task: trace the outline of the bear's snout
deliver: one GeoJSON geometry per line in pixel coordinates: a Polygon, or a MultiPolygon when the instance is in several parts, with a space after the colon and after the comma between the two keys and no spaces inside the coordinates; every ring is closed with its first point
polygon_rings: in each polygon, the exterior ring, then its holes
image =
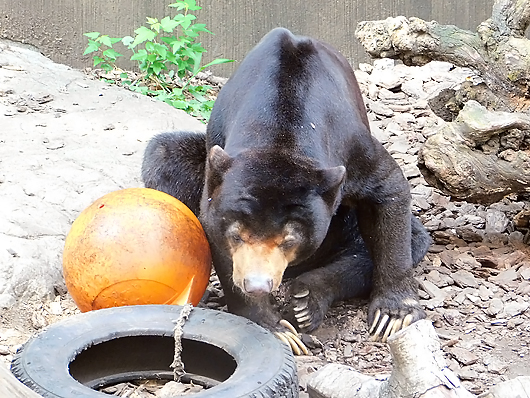
{"type": "Polygon", "coordinates": [[[284,271],[288,264],[288,260],[285,255],[279,247],[275,245],[269,245],[260,242],[252,244],[244,243],[238,246],[232,253],[233,269],[233,278],[234,284],[240,288],[245,294],[254,295],[268,294],[277,289],[281,282],[284,271]]]}

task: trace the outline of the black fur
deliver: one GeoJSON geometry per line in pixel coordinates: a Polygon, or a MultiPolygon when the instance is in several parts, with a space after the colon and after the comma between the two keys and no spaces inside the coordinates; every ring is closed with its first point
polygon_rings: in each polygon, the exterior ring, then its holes
{"type": "Polygon", "coordinates": [[[408,184],[396,162],[371,134],[361,94],[349,64],[336,50],[314,39],[294,36],[286,29],[274,29],[251,51],[219,94],[205,135],[186,132],[164,134],[156,137],[148,144],[142,169],[145,185],[169,193],[182,201],[199,216],[209,239],[215,268],[223,286],[230,311],[244,316],[272,330],[284,330],[277,324],[281,318],[270,297],[248,295],[234,285],[232,278],[232,264],[227,241],[227,229],[233,221],[242,222],[258,239],[266,239],[279,231],[288,222],[294,223],[303,236],[296,258],[287,269],[284,275],[295,278],[291,293],[296,294],[308,289],[311,293],[304,303],[313,315],[305,330],[312,330],[319,326],[332,301],[370,295],[369,323],[377,309],[394,317],[403,318],[408,312],[417,320],[425,315],[417,300],[417,289],[410,270],[423,258],[430,244],[430,238],[420,222],[410,214],[410,194],[408,184]]]}

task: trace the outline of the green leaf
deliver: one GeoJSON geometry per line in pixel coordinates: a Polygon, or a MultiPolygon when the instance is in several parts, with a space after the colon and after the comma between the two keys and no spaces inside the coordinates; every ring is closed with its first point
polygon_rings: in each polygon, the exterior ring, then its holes
{"type": "Polygon", "coordinates": [[[165,69],[165,67],[163,63],[159,62],[154,62],[152,66],[153,72],[157,75],[159,75],[162,69],[165,69]]]}
{"type": "Polygon", "coordinates": [[[193,11],[203,9],[200,6],[196,5],[196,0],[184,0],[188,5],[188,10],[192,10],[193,11]]]}
{"type": "Polygon", "coordinates": [[[100,36],[97,40],[108,47],[112,47],[112,43],[110,37],[107,35],[102,35],[104,36],[100,36]]]}
{"type": "Polygon", "coordinates": [[[166,58],[166,54],[168,53],[168,49],[165,45],[157,43],[154,44],[154,49],[153,51],[157,53],[162,58],[166,58]]]}
{"type": "Polygon", "coordinates": [[[166,32],[171,33],[179,24],[178,22],[172,19],[168,16],[165,16],[160,22],[161,28],[166,32]]]}
{"type": "Polygon", "coordinates": [[[206,50],[202,47],[201,43],[193,43],[189,48],[194,52],[201,53],[206,52],[206,50]]]}
{"type": "Polygon", "coordinates": [[[212,32],[207,29],[205,24],[195,24],[190,27],[190,29],[195,33],[202,32],[206,32],[212,34],[213,34],[212,32]]]}
{"type": "Polygon", "coordinates": [[[185,110],[189,108],[188,102],[181,100],[174,100],[170,102],[172,106],[178,109],[185,110]]]}
{"type": "Polygon", "coordinates": [[[188,28],[191,24],[192,21],[196,19],[196,16],[195,16],[191,14],[186,15],[178,14],[174,19],[174,20],[179,22],[184,29],[188,29],[188,28]]]}
{"type": "Polygon", "coordinates": [[[140,49],[139,51],[132,56],[131,57],[130,59],[134,61],[134,60],[139,61],[145,61],[145,60],[147,57],[147,51],[144,49],[140,49]]]}
{"type": "Polygon", "coordinates": [[[144,26],[141,27],[135,30],[136,36],[133,43],[129,46],[132,48],[136,47],[137,45],[142,43],[146,41],[151,41],[157,36],[156,32],[154,32],[148,28],[144,26]]]}
{"type": "Polygon", "coordinates": [[[112,44],[114,44],[118,42],[122,41],[122,38],[110,38],[112,44]]]}
{"type": "Polygon", "coordinates": [[[148,59],[146,60],[150,62],[154,62],[156,61],[158,57],[157,54],[149,54],[146,59],[148,59]]]}
{"type": "Polygon", "coordinates": [[[103,63],[102,65],[101,63],[101,68],[107,72],[111,72],[114,69],[113,66],[107,63],[103,63]]]}
{"type": "Polygon", "coordinates": [[[186,9],[187,5],[182,2],[177,2],[167,5],[170,7],[178,9],[176,10],[178,11],[184,9],[186,9]]]}
{"type": "Polygon", "coordinates": [[[150,42],[146,42],[145,45],[146,52],[147,51],[151,53],[153,52],[155,47],[154,48],[154,43],[150,42]]]}
{"type": "Polygon", "coordinates": [[[173,87],[172,93],[174,97],[178,97],[183,99],[186,97],[183,94],[183,89],[176,87],[174,89],[173,87]]]}
{"type": "Polygon", "coordinates": [[[123,55],[119,53],[118,52],[111,48],[109,48],[103,52],[103,56],[112,60],[113,61],[115,61],[117,57],[119,57],[123,55]]]}
{"type": "Polygon", "coordinates": [[[183,34],[187,39],[188,37],[188,41],[191,42],[195,40],[194,38],[198,37],[199,35],[200,34],[196,32],[192,30],[192,29],[194,25],[192,25],[190,29],[183,30],[183,34]]]}
{"type": "Polygon", "coordinates": [[[128,78],[128,74],[124,72],[125,73],[120,73],[120,78],[124,79],[128,78]]]}
{"type": "Polygon", "coordinates": [[[99,50],[101,44],[93,40],[89,39],[89,43],[88,43],[87,47],[84,52],[83,55],[89,54],[99,50]]]}
{"type": "Polygon", "coordinates": [[[192,95],[200,102],[205,102],[207,100],[204,96],[197,92],[192,92],[192,95]]]}
{"type": "Polygon", "coordinates": [[[151,24],[151,29],[155,31],[156,31],[157,34],[160,33],[161,24],[160,23],[156,23],[152,25],[151,24]]]}
{"type": "Polygon", "coordinates": [[[201,69],[202,70],[211,66],[219,64],[230,63],[235,61],[231,59],[226,59],[218,58],[216,59],[215,59],[209,63],[203,66],[201,69]]]}
{"type": "Polygon", "coordinates": [[[123,40],[121,40],[124,45],[128,47],[134,42],[134,38],[130,36],[126,36],[121,39],[123,40]]]}
{"type": "Polygon", "coordinates": [[[153,18],[147,17],[147,23],[150,25],[154,25],[152,24],[158,23],[158,19],[157,18],[153,18]]]}
{"type": "Polygon", "coordinates": [[[174,54],[176,53],[183,47],[184,43],[181,41],[177,40],[172,43],[172,50],[174,54]]]}
{"type": "Polygon", "coordinates": [[[90,39],[94,40],[101,34],[98,32],[90,32],[88,33],[84,33],[84,35],[90,39]]]}
{"type": "Polygon", "coordinates": [[[148,91],[148,88],[144,86],[137,86],[131,85],[130,88],[133,91],[138,92],[142,94],[146,95],[148,91]]]}
{"type": "Polygon", "coordinates": [[[166,54],[165,59],[172,64],[176,64],[177,62],[177,56],[171,52],[168,51],[166,54]]]}
{"type": "Polygon", "coordinates": [[[95,67],[101,63],[105,61],[105,59],[101,57],[97,56],[94,56],[93,59],[93,66],[95,67]]]}

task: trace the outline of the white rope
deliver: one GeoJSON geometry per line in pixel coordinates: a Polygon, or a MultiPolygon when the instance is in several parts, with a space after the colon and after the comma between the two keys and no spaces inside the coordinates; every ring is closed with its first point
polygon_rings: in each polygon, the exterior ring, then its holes
{"type": "Polygon", "coordinates": [[[181,340],[183,332],[183,327],[193,307],[190,303],[184,305],[178,318],[172,322],[175,322],[174,333],[175,346],[174,353],[174,358],[172,363],[170,366],[174,371],[174,380],[178,382],[180,379],[186,372],[184,369],[184,364],[181,359],[182,347],[182,342],[181,340]]]}

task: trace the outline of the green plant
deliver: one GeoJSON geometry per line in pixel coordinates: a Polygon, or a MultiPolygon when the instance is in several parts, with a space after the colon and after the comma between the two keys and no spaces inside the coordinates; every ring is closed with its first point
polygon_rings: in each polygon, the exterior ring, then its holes
{"type": "Polygon", "coordinates": [[[201,10],[194,0],[182,0],[168,5],[180,12],[173,17],[167,16],[161,19],[147,17],[147,26],[142,26],[134,31],[135,36],[126,36],[122,38],[115,38],[95,32],[85,33],[88,38],[88,44],[83,55],[93,53],[93,65],[107,72],[118,70],[123,83],[127,85],[133,90],[152,96],[205,121],[209,119],[214,100],[210,94],[211,85],[192,85],[192,80],[198,73],[211,66],[234,61],[227,59],[216,59],[201,67],[202,54],[206,51],[197,40],[201,32],[212,33],[202,24],[195,23],[196,17],[190,11],[201,10]],[[141,75],[139,79],[130,79],[128,74],[116,66],[117,58],[123,56],[112,47],[120,42],[132,52],[131,60],[137,62],[141,75]]]}

